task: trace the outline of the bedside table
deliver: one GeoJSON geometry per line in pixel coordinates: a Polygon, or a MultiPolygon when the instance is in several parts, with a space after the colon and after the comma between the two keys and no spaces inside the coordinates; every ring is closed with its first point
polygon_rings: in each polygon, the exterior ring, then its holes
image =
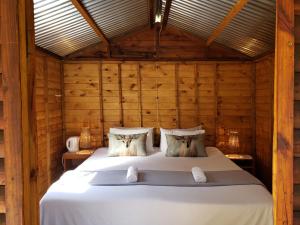
{"type": "Polygon", "coordinates": [[[253,157],[251,155],[241,154],[227,154],[226,157],[230,159],[236,164],[243,169],[253,174],[254,176],[255,172],[255,166],[253,157]]]}
{"type": "Polygon", "coordinates": [[[92,155],[95,151],[96,150],[92,149],[90,150],[82,150],[75,152],[65,152],[62,157],[63,164],[64,170],[65,171],[69,170],[69,169],[73,168],[72,162],[76,160],[76,161],[80,161],[82,162],[92,155]]]}

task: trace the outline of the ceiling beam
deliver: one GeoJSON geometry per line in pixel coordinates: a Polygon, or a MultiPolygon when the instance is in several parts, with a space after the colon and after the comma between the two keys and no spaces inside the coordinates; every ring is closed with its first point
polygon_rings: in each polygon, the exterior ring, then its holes
{"type": "Polygon", "coordinates": [[[213,31],[211,35],[208,39],[206,45],[209,46],[221,33],[226,27],[234,18],[244,7],[248,2],[250,0],[238,0],[231,10],[229,12],[224,18],[214,31],[213,31]]]}
{"type": "Polygon", "coordinates": [[[166,26],[168,22],[169,15],[172,2],[172,0],[166,0],[166,2],[164,14],[162,24],[162,28],[163,30],[166,26]]]}
{"type": "Polygon", "coordinates": [[[103,32],[96,23],[87,10],[81,2],[80,0],[71,0],[71,1],[76,8],[87,22],[101,40],[102,41],[108,46],[109,46],[109,41],[105,34],[103,32]]]}
{"type": "Polygon", "coordinates": [[[295,15],[300,15],[300,0],[295,0],[294,4],[296,5],[294,5],[295,15]]]}
{"type": "Polygon", "coordinates": [[[150,28],[153,28],[154,26],[154,0],[148,0],[149,17],[149,22],[150,28]]]}

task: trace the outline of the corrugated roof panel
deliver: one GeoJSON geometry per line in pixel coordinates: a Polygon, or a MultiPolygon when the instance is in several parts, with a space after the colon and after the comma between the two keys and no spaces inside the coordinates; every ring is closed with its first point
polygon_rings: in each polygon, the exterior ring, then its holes
{"type": "Polygon", "coordinates": [[[148,5],[148,0],[113,0],[115,1],[107,0],[82,0],[83,5],[84,5],[98,25],[102,30],[108,38],[113,38],[136,29],[140,27],[145,26],[149,23],[148,16],[149,18],[148,5]]]}
{"type": "Polygon", "coordinates": [[[252,57],[254,57],[262,54],[273,49],[274,49],[275,27],[275,20],[276,0],[257,0],[255,1],[249,1],[248,3],[241,11],[225,29],[216,40],[218,42],[222,44],[238,50],[252,57]]]}
{"type": "MultiPolygon", "coordinates": [[[[266,52],[274,48],[275,28],[275,4],[276,0],[250,0],[237,16],[236,16],[215,41],[239,51],[249,56],[254,57],[266,52]]],[[[173,0],[172,3],[168,23],[172,25],[192,33],[202,38],[207,39],[236,3],[236,0],[173,0]]],[[[163,8],[165,5],[165,0],[163,0],[163,8]]]]}
{"type": "Polygon", "coordinates": [[[193,33],[203,38],[207,38],[213,31],[218,24],[224,17],[232,7],[234,3],[229,1],[219,0],[173,0],[169,16],[168,24],[181,28],[185,30],[193,33]]]}
{"type": "Polygon", "coordinates": [[[90,45],[98,42],[101,40],[99,38],[73,5],[70,0],[34,0],[34,8],[35,30],[36,44],[41,47],[53,52],[61,56],[67,55],[73,52],[90,45]]]}

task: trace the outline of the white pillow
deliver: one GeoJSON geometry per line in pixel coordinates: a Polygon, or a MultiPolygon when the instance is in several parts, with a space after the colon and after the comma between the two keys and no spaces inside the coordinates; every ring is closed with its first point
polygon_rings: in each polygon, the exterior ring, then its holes
{"type": "Polygon", "coordinates": [[[166,129],[160,128],[160,133],[161,137],[160,142],[160,150],[165,154],[167,150],[167,143],[166,134],[169,135],[185,136],[186,135],[196,135],[200,134],[205,133],[205,130],[202,130],[202,126],[198,126],[198,127],[183,129],[166,129]]]}
{"type": "Polygon", "coordinates": [[[153,144],[153,138],[154,140],[153,133],[153,129],[155,128],[150,128],[134,127],[130,128],[126,127],[118,127],[116,128],[110,128],[110,129],[109,133],[113,134],[128,135],[136,134],[147,133],[146,145],[146,149],[147,153],[153,152],[154,151],[153,144]]]}

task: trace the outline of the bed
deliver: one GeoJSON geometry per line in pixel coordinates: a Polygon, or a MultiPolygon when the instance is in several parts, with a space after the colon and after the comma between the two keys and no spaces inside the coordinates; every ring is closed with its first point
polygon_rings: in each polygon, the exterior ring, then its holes
{"type": "Polygon", "coordinates": [[[164,225],[168,224],[179,225],[273,225],[273,206],[271,194],[261,185],[242,185],[207,187],[150,186],[146,185],[134,186],[94,186],[89,184],[88,180],[95,171],[127,170],[128,166],[134,166],[141,170],[184,171],[190,171],[193,166],[199,166],[205,171],[223,171],[242,170],[225,156],[216,147],[206,147],[208,157],[189,158],[165,157],[162,152],[156,151],[147,157],[106,157],[107,148],[100,148],[93,155],[74,170],[67,172],[56,182],[50,187],[40,202],[40,215],[41,225],[164,225]]]}

